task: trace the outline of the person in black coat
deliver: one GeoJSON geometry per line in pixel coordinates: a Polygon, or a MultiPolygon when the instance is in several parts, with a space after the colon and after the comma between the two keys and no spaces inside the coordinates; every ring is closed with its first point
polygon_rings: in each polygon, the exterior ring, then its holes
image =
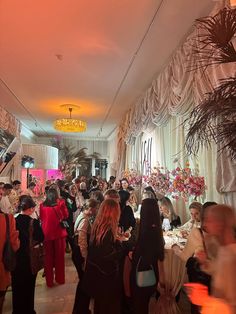
{"type": "Polygon", "coordinates": [[[148,314],[149,301],[151,296],[155,292],[159,279],[158,265],[158,261],[164,261],[164,241],[162,233],[159,210],[158,205],[155,199],[144,199],[142,203],[140,215],[140,227],[139,232],[138,239],[132,254],[128,254],[132,259],[132,265],[130,279],[133,314],[148,314]],[[151,265],[154,270],[156,278],[156,282],[153,286],[143,287],[138,287],[136,280],[136,272],[139,270],[149,270],[151,265]]]}
{"type": "Polygon", "coordinates": [[[131,229],[134,229],[136,222],[131,206],[127,205],[126,204],[130,197],[130,193],[129,192],[124,190],[120,190],[119,192],[120,200],[121,216],[120,214],[119,226],[121,229],[121,230],[125,232],[126,231],[131,227],[131,229]]]}
{"type": "Polygon", "coordinates": [[[73,223],[73,215],[77,210],[76,201],[75,197],[70,194],[68,190],[69,188],[68,184],[65,184],[65,181],[61,180],[58,181],[58,186],[60,190],[60,195],[65,201],[66,206],[69,214],[67,219],[66,219],[68,224],[67,233],[68,234],[66,244],[66,252],[69,253],[70,251],[68,244],[69,242],[72,251],[73,249],[74,244],[73,239],[74,232],[73,223]]]}
{"type": "Polygon", "coordinates": [[[118,223],[120,215],[120,208],[118,203],[111,199],[106,199],[101,205],[92,228],[85,272],[82,281],[82,287],[87,294],[94,298],[94,314],[120,314],[122,287],[122,276],[120,273],[120,261],[124,254],[121,242],[117,241],[118,223]]]}
{"type": "MultiPolygon", "coordinates": [[[[12,274],[12,296],[13,314],[31,314],[36,313],[34,309],[34,301],[35,285],[37,274],[33,275],[31,271],[29,249],[30,234],[29,230],[32,219],[30,216],[33,214],[36,205],[33,200],[30,196],[22,195],[19,200],[19,208],[20,214],[16,218],[16,229],[19,231],[20,247],[16,254],[16,267],[12,274]]],[[[43,242],[44,238],[43,232],[40,225],[39,220],[33,219],[33,240],[37,242],[43,242]]]]}

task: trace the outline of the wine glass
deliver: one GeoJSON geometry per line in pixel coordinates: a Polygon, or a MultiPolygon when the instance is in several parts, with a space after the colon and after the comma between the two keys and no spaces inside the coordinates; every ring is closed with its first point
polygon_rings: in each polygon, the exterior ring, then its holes
{"type": "Polygon", "coordinates": [[[171,231],[171,227],[170,222],[168,218],[164,218],[163,220],[162,227],[165,232],[169,231],[170,229],[171,231]]]}

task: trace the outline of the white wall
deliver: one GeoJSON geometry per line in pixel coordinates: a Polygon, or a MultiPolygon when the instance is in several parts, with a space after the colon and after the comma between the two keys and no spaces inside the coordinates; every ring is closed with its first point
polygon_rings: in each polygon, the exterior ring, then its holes
{"type": "MultiPolygon", "coordinates": [[[[85,140],[70,138],[63,138],[62,140],[65,145],[70,145],[76,149],[74,150],[78,150],[84,147],[87,148],[87,154],[91,154],[95,152],[100,154],[102,159],[103,158],[108,158],[107,145],[107,141],[105,140],[100,140],[96,139],[92,140],[85,140]]],[[[52,138],[44,137],[38,137],[37,139],[37,143],[39,144],[52,145],[51,142],[52,138]]]]}
{"type": "Polygon", "coordinates": [[[22,124],[20,138],[21,139],[21,143],[29,144],[32,143],[32,144],[37,143],[37,141],[38,137],[36,135],[23,125],[22,124]]]}

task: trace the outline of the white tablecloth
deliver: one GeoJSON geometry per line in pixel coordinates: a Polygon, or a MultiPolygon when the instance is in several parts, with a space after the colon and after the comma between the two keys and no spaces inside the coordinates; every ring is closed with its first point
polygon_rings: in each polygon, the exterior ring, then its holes
{"type": "Polygon", "coordinates": [[[186,275],[186,269],[185,264],[174,252],[170,247],[175,242],[175,239],[169,239],[169,243],[165,236],[166,247],[165,245],[165,258],[164,262],[165,282],[166,287],[164,291],[161,291],[161,295],[158,300],[156,304],[155,310],[155,314],[172,314],[181,313],[176,302],[175,298],[179,292],[184,282],[186,275]]]}

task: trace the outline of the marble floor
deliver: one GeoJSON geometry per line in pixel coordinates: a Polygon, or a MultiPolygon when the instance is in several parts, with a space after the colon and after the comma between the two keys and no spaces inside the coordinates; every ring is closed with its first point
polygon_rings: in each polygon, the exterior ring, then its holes
{"type": "MultiPolygon", "coordinates": [[[[36,286],[35,303],[35,309],[38,314],[71,314],[73,306],[76,287],[78,279],[77,278],[77,274],[73,265],[70,259],[70,255],[66,255],[66,283],[63,285],[56,285],[52,288],[47,288],[43,277],[41,272],[38,274],[36,286]]],[[[189,306],[189,302],[188,302],[185,294],[181,292],[181,295],[179,303],[180,310],[182,314],[186,314],[190,313],[189,306]]],[[[12,312],[11,299],[11,289],[7,293],[5,303],[4,302],[3,314],[9,314],[12,312]]],[[[150,303],[150,314],[154,314],[154,309],[155,301],[153,298],[150,303]]]]}

